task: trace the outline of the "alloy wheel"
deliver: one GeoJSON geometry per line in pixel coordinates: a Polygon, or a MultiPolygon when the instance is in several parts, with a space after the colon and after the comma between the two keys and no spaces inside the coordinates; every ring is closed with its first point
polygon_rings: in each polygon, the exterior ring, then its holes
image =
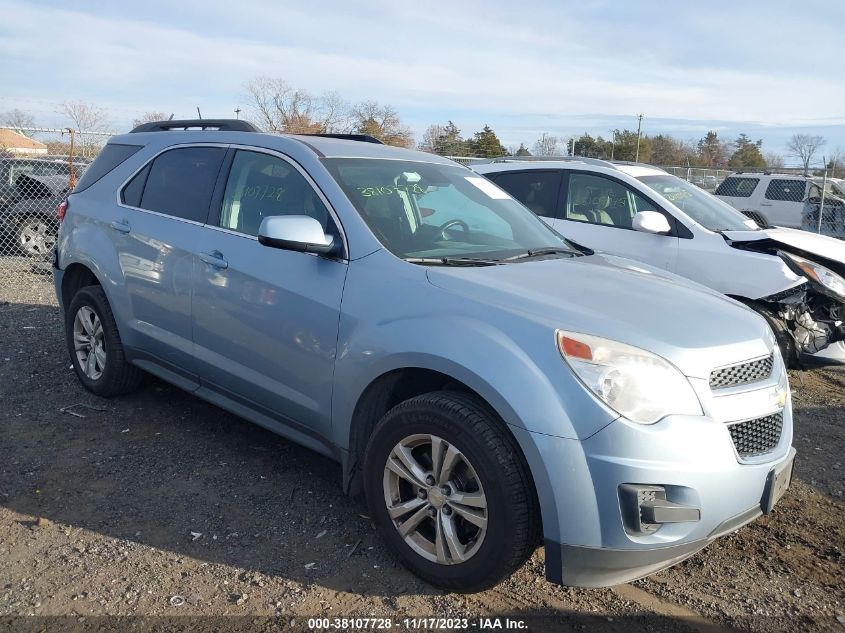
{"type": "Polygon", "coordinates": [[[28,255],[35,257],[45,257],[49,255],[56,242],[56,237],[51,227],[45,222],[33,219],[25,221],[21,226],[19,233],[19,244],[21,249],[28,255]]]}
{"type": "Polygon", "coordinates": [[[81,306],[74,317],[73,334],[73,341],[76,357],[80,367],[86,376],[92,380],[98,380],[102,375],[106,365],[106,355],[104,331],[100,319],[94,310],[86,306],[81,306]]]}
{"type": "Polygon", "coordinates": [[[396,444],[389,454],[384,470],[383,483],[384,500],[388,514],[400,535],[413,550],[430,561],[446,565],[462,563],[473,557],[478,551],[487,532],[488,516],[487,500],[480,480],[470,461],[456,446],[437,436],[426,434],[416,434],[407,437],[396,444]]]}

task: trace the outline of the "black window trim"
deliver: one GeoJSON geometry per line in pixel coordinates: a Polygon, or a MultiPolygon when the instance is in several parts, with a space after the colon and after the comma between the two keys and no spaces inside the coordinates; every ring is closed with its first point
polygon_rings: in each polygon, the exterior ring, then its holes
{"type": "MultiPolygon", "coordinates": [[[[113,146],[128,147],[136,148],[134,152],[125,157],[119,162],[101,174],[95,179],[83,187],[78,186],[83,183],[85,174],[94,162],[89,163],[85,168],[76,185],[73,190],[73,193],[78,193],[86,190],[101,180],[134,156],[144,149],[145,145],[132,143],[107,143],[105,147],[113,146]]],[[[122,191],[123,185],[120,186],[122,191]]]]}

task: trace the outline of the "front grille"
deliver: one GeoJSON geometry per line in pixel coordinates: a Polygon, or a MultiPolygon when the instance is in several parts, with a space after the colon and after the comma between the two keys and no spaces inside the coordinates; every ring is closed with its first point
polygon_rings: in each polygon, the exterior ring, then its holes
{"type": "Polygon", "coordinates": [[[779,413],[760,418],[750,420],[729,425],[729,431],[737,452],[741,458],[755,457],[770,452],[776,448],[780,440],[783,424],[783,411],[779,413]]]}
{"type": "Polygon", "coordinates": [[[772,353],[768,357],[715,370],[711,372],[709,382],[711,389],[719,389],[752,383],[764,380],[770,376],[772,372],[774,363],[774,359],[772,353]]]}

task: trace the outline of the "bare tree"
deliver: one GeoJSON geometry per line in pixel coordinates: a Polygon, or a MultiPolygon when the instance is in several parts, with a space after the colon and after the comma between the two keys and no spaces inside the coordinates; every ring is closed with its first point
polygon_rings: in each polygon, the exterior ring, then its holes
{"type": "Polygon", "coordinates": [[[402,123],[395,109],[389,105],[381,105],[374,101],[364,101],[353,107],[352,112],[354,131],[358,133],[374,136],[386,144],[410,148],[413,144],[413,136],[411,130],[402,123]]]}
{"type": "Polygon", "coordinates": [[[764,153],[765,164],[767,169],[770,170],[782,169],[785,165],[783,156],[779,154],[771,152],[764,153]]]}
{"type": "Polygon", "coordinates": [[[99,137],[90,134],[105,131],[108,120],[106,112],[96,106],[80,101],[67,101],[60,104],[58,112],[71,120],[72,126],[78,133],[77,138],[80,146],[79,151],[82,156],[90,157],[96,154],[99,149],[100,141],[99,137]]]}
{"type": "Polygon", "coordinates": [[[161,111],[148,111],[133,120],[133,128],[148,122],[165,121],[171,116],[161,111]]]}
{"type": "Polygon", "coordinates": [[[543,132],[538,140],[533,144],[533,155],[538,156],[559,156],[561,152],[560,146],[561,148],[562,139],[545,132],[543,132]]]}
{"type": "Polygon", "coordinates": [[[336,92],[328,92],[318,97],[303,89],[293,87],[281,78],[259,77],[250,81],[247,85],[249,107],[253,121],[257,126],[271,132],[300,133],[332,133],[348,131],[350,124],[350,107],[336,92]]]}
{"type": "Polygon", "coordinates": [[[810,162],[818,149],[826,143],[824,137],[805,134],[795,134],[790,139],[787,145],[787,148],[792,156],[799,158],[803,165],[804,171],[804,175],[808,175],[810,162]]]}
{"type": "Polygon", "coordinates": [[[426,128],[418,145],[418,149],[432,153],[436,153],[439,147],[440,139],[444,137],[446,133],[446,127],[440,124],[433,124],[426,128]]]}
{"type": "Polygon", "coordinates": [[[16,128],[19,133],[29,137],[33,137],[33,132],[22,130],[19,128],[35,127],[35,122],[32,116],[18,109],[14,109],[3,113],[0,117],[0,123],[11,128],[16,128]]]}

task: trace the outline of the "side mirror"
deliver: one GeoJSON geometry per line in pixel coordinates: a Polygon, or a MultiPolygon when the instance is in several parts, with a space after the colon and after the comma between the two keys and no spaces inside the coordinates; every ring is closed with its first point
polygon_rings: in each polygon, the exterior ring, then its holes
{"type": "Polygon", "coordinates": [[[258,240],[261,245],[299,252],[326,254],[333,252],[335,245],[332,237],[325,234],[321,224],[314,218],[304,215],[293,215],[289,216],[271,216],[263,219],[258,232],[258,240]]]}
{"type": "Polygon", "coordinates": [[[632,220],[632,225],[633,229],[642,232],[654,234],[667,234],[671,232],[671,227],[665,216],[655,211],[642,211],[635,214],[632,220]]]}

